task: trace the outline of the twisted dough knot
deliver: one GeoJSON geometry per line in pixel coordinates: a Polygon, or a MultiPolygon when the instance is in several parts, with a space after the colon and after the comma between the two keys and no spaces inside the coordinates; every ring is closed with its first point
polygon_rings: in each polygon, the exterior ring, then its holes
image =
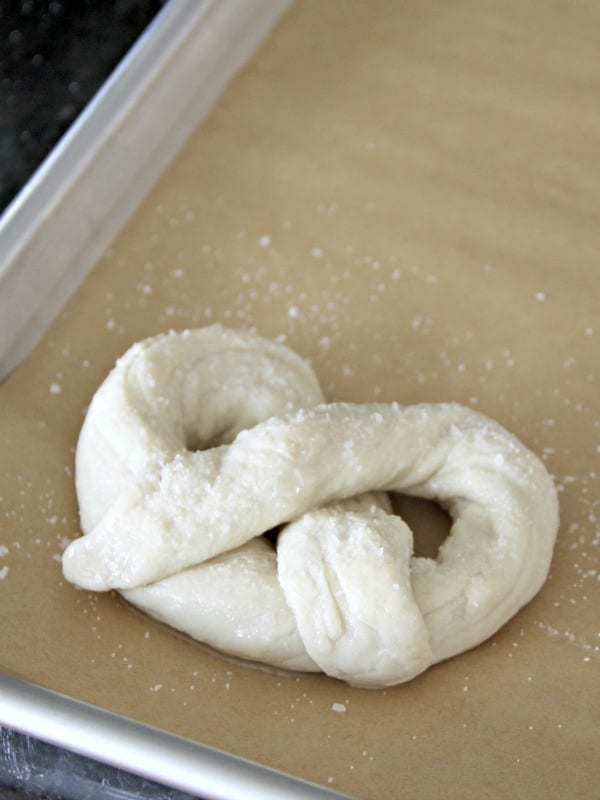
{"type": "Polygon", "coordinates": [[[552,482],[542,463],[513,436],[485,416],[454,404],[326,404],[312,369],[288,348],[257,336],[215,327],[158,336],[137,344],[124,355],[93,398],[78,442],[76,466],[82,529],[86,535],[70,544],[63,557],[64,574],[70,581],[91,590],[119,589],[128,601],[171,626],[232,655],[297,670],[322,671],[356,685],[375,688],[409,680],[432,664],[473,647],[492,634],[536,594],[547,576],[558,525],[557,498],[552,482]],[[436,560],[414,556],[410,528],[389,509],[388,490],[438,500],[454,520],[436,560]],[[262,533],[282,524],[275,548],[262,533]]]}

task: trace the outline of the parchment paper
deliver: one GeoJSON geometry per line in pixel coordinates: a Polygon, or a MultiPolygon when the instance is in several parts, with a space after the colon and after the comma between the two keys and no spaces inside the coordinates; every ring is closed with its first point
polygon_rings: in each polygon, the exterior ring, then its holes
{"type": "Polygon", "coordinates": [[[591,5],[577,2],[519,3],[312,2],[300,1],[163,177],[30,358],[0,386],[1,495],[0,570],[0,660],[4,667],[62,692],[363,798],[589,798],[598,790],[598,763],[598,468],[600,441],[598,382],[600,210],[600,17],[591,5]],[[559,485],[562,522],[550,578],[535,600],[488,642],[398,688],[376,692],[352,689],[326,677],[278,674],[232,663],[149,621],[113,594],[94,595],[75,590],[62,579],[59,560],[65,542],[79,533],[73,482],[73,453],[85,407],[115,360],[133,341],[166,329],[200,326],[217,321],[281,338],[312,361],[330,399],[463,402],[499,419],[542,457],[559,485]]]}

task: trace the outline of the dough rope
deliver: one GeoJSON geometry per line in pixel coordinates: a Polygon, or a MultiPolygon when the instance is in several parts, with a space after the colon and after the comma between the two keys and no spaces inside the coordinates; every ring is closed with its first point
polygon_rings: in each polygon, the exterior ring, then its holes
{"type": "Polygon", "coordinates": [[[481,414],[455,404],[326,404],[311,367],[288,348],[249,333],[213,326],[198,330],[160,335],[133,346],[121,359],[94,396],[81,431],[76,454],[76,485],[84,536],[71,543],[62,557],[66,579],[89,590],[118,589],[130,602],[163,622],[232,655],[292,669],[324,672],[358,686],[381,687],[408,680],[435,663],[473,647],[491,635],[536,594],[547,577],[558,526],[558,503],[553,483],[542,463],[508,431],[481,414]],[[412,531],[391,509],[386,493],[396,491],[438,501],[450,514],[453,526],[436,559],[413,556],[412,531]],[[282,525],[275,549],[262,533],[282,525]]]}

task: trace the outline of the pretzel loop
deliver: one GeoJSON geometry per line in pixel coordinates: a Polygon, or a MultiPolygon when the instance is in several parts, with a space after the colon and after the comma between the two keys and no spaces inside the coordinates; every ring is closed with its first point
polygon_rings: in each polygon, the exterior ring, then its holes
{"type": "Polygon", "coordinates": [[[63,573],[73,584],[99,591],[115,588],[140,609],[201,641],[233,655],[298,670],[321,671],[359,686],[380,687],[408,680],[433,664],[470,648],[489,637],[537,593],[547,576],[558,525],[557,495],[544,465],[522,444],[492,419],[455,404],[326,404],[311,368],[288,348],[254,335],[214,326],[200,330],[165,334],[131,347],[94,396],[77,447],[77,490],[84,536],[70,544],[63,556],[63,573]],[[452,529],[436,559],[414,557],[411,530],[392,510],[386,493],[395,491],[435,500],[448,510],[452,529]],[[262,534],[281,525],[276,548],[262,534]]]}

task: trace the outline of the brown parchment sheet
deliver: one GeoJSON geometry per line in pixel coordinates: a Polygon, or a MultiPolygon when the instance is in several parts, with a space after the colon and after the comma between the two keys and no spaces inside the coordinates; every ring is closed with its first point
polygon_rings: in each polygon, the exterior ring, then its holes
{"type": "Polygon", "coordinates": [[[600,440],[598,391],[600,240],[600,18],[593,4],[560,0],[543,3],[299,1],[182,151],[33,353],[0,387],[0,662],[7,670],[83,700],[362,798],[573,798],[598,796],[599,766],[598,484],[600,440]],[[560,488],[561,526],[550,576],[540,595],[481,647],[433,668],[410,683],[385,691],[358,690],[322,676],[277,674],[233,663],[158,626],[111,593],[97,595],[75,590],[62,579],[59,561],[65,543],[79,534],[72,458],[85,407],[115,360],[135,340],[166,330],[202,326],[216,321],[279,338],[311,360],[329,398],[353,401],[460,401],[497,418],[543,458],[560,488]]]}

